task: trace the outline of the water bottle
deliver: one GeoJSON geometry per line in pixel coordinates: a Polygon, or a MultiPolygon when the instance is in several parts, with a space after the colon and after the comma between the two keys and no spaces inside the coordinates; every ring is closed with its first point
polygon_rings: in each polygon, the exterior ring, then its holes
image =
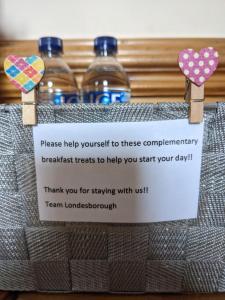
{"type": "Polygon", "coordinates": [[[96,57],[93,63],[89,67],[87,71],[84,76],[82,84],[82,96],[84,104],[85,103],[112,104],[113,103],[124,103],[129,102],[130,96],[130,85],[128,77],[123,68],[121,64],[117,61],[116,57],[117,51],[117,41],[114,37],[103,36],[97,37],[94,41],[94,50],[96,57]]]}
{"type": "Polygon", "coordinates": [[[77,103],[79,100],[79,95],[77,83],[69,67],[62,58],[63,50],[63,42],[60,38],[54,37],[43,37],[39,39],[39,51],[43,60],[45,64],[45,72],[43,77],[39,85],[38,90],[38,103],[51,103],[56,105],[60,105],[64,103],[77,103]]]}

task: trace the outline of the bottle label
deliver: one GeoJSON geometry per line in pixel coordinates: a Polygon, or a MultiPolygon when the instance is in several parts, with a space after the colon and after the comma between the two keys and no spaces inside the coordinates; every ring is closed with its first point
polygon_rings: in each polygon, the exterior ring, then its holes
{"type": "Polygon", "coordinates": [[[129,102],[130,97],[130,93],[129,92],[121,91],[91,91],[93,92],[88,92],[83,94],[83,102],[86,103],[91,103],[104,104],[121,103],[125,103],[129,102]]]}
{"type": "Polygon", "coordinates": [[[75,93],[55,93],[53,97],[53,103],[56,105],[60,105],[64,103],[68,104],[71,103],[79,103],[79,95],[75,93]]]}

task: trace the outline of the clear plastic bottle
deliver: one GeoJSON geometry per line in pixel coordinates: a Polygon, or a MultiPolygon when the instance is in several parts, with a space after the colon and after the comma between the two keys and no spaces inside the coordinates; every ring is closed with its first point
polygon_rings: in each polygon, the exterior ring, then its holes
{"type": "Polygon", "coordinates": [[[43,37],[39,39],[39,51],[43,60],[45,64],[45,72],[43,77],[39,85],[38,90],[38,103],[50,103],[54,104],[59,105],[63,103],[77,103],[79,100],[79,92],[77,84],[72,72],[69,67],[62,58],[63,50],[63,42],[60,38],[54,37],[43,37]]]}
{"type": "Polygon", "coordinates": [[[103,104],[120,103],[124,103],[129,102],[130,96],[130,85],[128,77],[123,68],[121,64],[117,61],[116,57],[117,51],[117,41],[114,37],[103,36],[97,37],[94,41],[94,50],[96,57],[93,63],[89,67],[87,71],[84,76],[82,84],[82,97],[84,103],[99,103],[103,104]]]}

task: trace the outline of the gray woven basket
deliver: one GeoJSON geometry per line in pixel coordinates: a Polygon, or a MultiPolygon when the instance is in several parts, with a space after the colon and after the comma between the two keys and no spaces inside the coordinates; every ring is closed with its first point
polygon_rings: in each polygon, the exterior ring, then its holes
{"type": "MultiPolygon", "coordinates": [[[[204,138],[198,218],[197,219],[137,225],[129,224],[64,223],[40,222],[38,212],[32,133],[32,127],[22,125],[20,105],[0,105],[0,271],[0,290],[49,291],[122,292],[221,292],[225,291],[225,186],[224,182],[225,172],[225,105],[220,103],[215,111],[205,111],[204,138]]],[[[188,104],[167,103],[156,105],[140,105],[98,106],[72,105],[56,107],[45,105],[38,107],[38,123],[133,121],[149,121],[188,118],[188,104]]]]}

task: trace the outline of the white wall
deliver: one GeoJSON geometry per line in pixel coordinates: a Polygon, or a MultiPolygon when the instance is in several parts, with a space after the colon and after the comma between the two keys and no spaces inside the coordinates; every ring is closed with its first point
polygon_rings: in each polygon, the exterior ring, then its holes
{"type": "Polygon", "coordinates": [[[46,35],[56,35],[65,38],[83,38],[106,34],[113,35],[120,37],[225,37],[225,0],[62,0],[0,0],[0,32],[6,39],[36,39],[41,36],[46,35]]]}

